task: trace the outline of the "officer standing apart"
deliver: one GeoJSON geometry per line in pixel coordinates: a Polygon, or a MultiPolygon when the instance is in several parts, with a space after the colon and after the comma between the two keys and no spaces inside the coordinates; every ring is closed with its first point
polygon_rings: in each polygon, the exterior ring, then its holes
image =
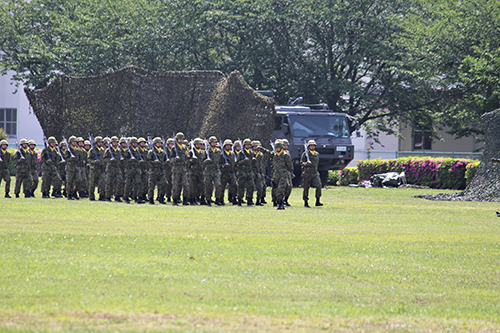
{"type": "Polygon", "coordinates": [[[8,141],[7,140],[4,140],[0,141],[0,185],[2,180],[6,181],[5,182],[5,198],[12,198],[9,194],[10,190],[11,177],[9,167],[11,156],[9,152],[7,150],[8,145],[8,141]]]}
{"type": "Polygon", "coordinates": [[[316,143],[313,139],[308,142],[308,150],[304,151],[301,157],[302,176],[303,192],[304,207],[310,207],[308,203],[309,197],[309,189],[312,185],[312,187],[316,188],[316,206],[324,206],[320,201],[321,193],[321,188],[322,186],[319,174],[317,170],[319,162],[319,153],[315,151],[316,147],[316,143]]]}

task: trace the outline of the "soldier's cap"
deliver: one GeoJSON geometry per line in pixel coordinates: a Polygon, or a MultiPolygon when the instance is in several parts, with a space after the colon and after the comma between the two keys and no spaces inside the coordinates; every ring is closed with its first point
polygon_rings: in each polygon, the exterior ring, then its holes
{"type": "Polygon", "coordinates": [[[30,145],[36,145],[36,142],[33,140],[29,140],[28,143],[30,145]]]}
{"type": "Polygon", "coordinates": [[[102,142],[103,140],[104,139],[100,136],[96,136],[94,140],[97,144],[97,142],[102,142]]]}
{"type": "Polygon", "coordinates": [[[241,142],[238,140],[237,139],[234,143],[235,148],[236,146],[240,146],[241,148],[241,142]]]}
{"type": "Polygon", "coordinates": [[[309,146],[312,145],[316,146],[317,145],[315,141],[316,140],[309,140],[307,145],[309,146]]]}
{"type": "Polygon", "coordinates": [[[23,144],[28,144],[28,140],[24,138],[20,140],[20,144],[22,145],[23,144]]]}
{"type": "Polygon", "coordinates": [[[247,138],[248,139],[244,139],[243,144],[244,145],[251,145],[252,143],[252,141],[251,140],[247,138]]]}
{"type": "Polygon", "coordinates": [[[159,142],[161,143],[162,141],[163,140],[159,137],[155,137],[153,140],[153,144],[155,144],[159,142]]]}
{"type": "Polygon", "coordinates": [[[125,143],[126,143],[127,139],[125,137],[121,137],[119,141],[120,144],[125,143]]]}
{"type": "Polygon", "coordinates": [[[90,147],[91,144],[89,140],[85,140],[84,143],[84,145],[89,145],[90,147]]]}
{"type": "Polygon", "coordinates": [[[51,143],[56,143],[57,145],[57,141],[55,137],[51,136],[52,137],[49,137],[47,141],[48,141],[49,145],[51,143]]]}
{"type": "Polygon", "coordinates": [[[175,137],[177,139],[185,139],[185,135],[181,132],[178,132],[175,137]]]}
{"type": "Polygon", "coordinates": [[[283,143],[283,145],[289,145],[289,141],[286,139],[282,139],[283,143]]]}
{"type": "Polygon", "coordinates": [[[255,140],[251,142],[252,146],[254,147],[261,146],[261,145],[260,141],[256,140],[255,140]]]}
{"type": "Polygon", "coordinates": [[[70,142],[68,143],[74,142],[78,141],[77,140],[76,136],[70,136],[68,140],[70,142]]]}
{"type": "Polygon", "coordinates": [[[283,148],[283,141],[281,139],[277,139],[275,142],[275,148],[283,148]]]}
{"type": "Polygon", "coordinates": [[[167,144],[169,144],[174,143],[174,139],[172,138],[168,138],[167,140],[167,144]]]}
{"type": "Polygon", "coordinates": [[[112,136],[110,140],[112,142],[119,142],[119,140],[117,136],[112,136]]]}
{"type": "Polygon", "coordinates": [[[194,140],[194,144],[202,144],[203,142],[204,141],[200,138],[195,138],[194,140]]]}
{"type": "Polygon", "coordinates": [[[82,137],[78,137],[77,140],[77,142],[84,142],[84,139],[82,137]]]}
{"type": "Polygon", "coordinates": [[[8,141],[6,140],[1,140],[0,143],[0,145],[8,145],[8,141]]]}
{"type": "Polygon", "coordinates": [[[131,137],[130,139],[130,143],[138,143],[138,139],[135,137],[131,137]]]}
{"type": "Polygon", "coordinates": [[[233,145],[233,144],[232,140],[228,139],[226,139],[223,144],[224,146],[227,145],[233,145]]]}
{"type": "Polygon", "coordinates": [[[217,142],[217,138],[215,136],[211,136],[208,140],[209,143],[216,142],[217,142]]]}

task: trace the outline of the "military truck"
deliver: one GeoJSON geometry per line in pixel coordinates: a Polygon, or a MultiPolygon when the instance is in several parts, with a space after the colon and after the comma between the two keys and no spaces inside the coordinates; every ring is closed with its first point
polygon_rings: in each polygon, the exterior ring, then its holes
{"type": "MultiPolygon", "coordinates": [[[[320,160],[318,169],[323,185],[325,185],[327,180],[329,170],[341,170],[347,166],[354,158],[354,146],[351,140],[351,129],[356,130],[359,134],[359,126],[356,120],[352,117],[344,113],[340,113],[331,111],[326,104],[302,105],[298,105],[302,100],[300,97],[293,101],[289,101],[289,105],[275,105],[276,113],[273,136],[273,139],[287,139],[290,144],[288,150],[291,155],[293,161],[295,177],[294,182],[295,186],[299,185],[301,172],[300,161],[301,156],[304,151],[306,143],[312,139],[316,141],[317,145],[316,149],[320,154],[320,160]]],[[[271,97],[269,91],[264,94],[271,97]]]]}

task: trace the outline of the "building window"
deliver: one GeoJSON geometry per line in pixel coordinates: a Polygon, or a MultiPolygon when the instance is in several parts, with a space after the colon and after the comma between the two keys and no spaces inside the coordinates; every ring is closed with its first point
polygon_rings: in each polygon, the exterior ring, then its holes
{"type": "Polygon", "coordinates": [[[10,136],[8,137],[17,137],[17,109],[6,108],[4,109],[0,108],[0,128],[3,128],[5,132],[10,136]]]}
{"type": "Polygon", "coordinates": [[[432,148],[432,141],[430,136],[429,133],[420,131],[415,131],[413,139],[413,150],[431,150],[432,148]]]}

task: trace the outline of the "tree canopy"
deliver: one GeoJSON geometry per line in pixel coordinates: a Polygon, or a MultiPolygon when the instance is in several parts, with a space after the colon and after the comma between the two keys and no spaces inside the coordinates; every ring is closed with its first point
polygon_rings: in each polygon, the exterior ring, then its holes
{"type": "Polygon", "coordinates": [[[103,74],[131,65],[154,71],[193,70],[219,70],[227,74],[238,69],[249,84],[256,89],[275,89],[277,103],[286,103],[290,97],[303,96],[306,103],[326,102],[333,110],[348,113],[375,130],[393,131],[402,121],[426,127],[447,123],[459,136],[474,133],[479,115],[498,107],[499,25],[499,1],[468,0],[455,3],[442,0],[299,0],[295,1],[277,0],[111,0],[101,2],[90,0],[5,0],[0,5],[0,70],[15,70],[14,80],[35,88],[44,88],[56,75],[83,76],[103,74]]]}

